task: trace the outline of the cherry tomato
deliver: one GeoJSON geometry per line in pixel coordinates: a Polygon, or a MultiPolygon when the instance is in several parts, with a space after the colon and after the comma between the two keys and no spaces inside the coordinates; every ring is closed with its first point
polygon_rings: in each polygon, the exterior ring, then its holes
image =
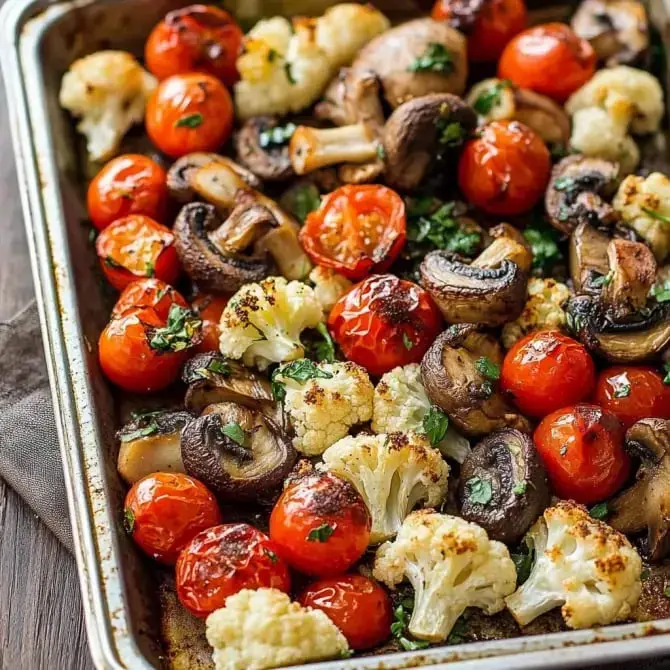
{"type": "Polygon", "coordinates": [[[102,230],[117,219],[133,214],[141,214],[161,221],[166,213],[168,197],[165,172],[156,162],[145,156],[136,154],[128,154],[117,157],[105,165],[90,183],[87,193],[87,205],[89,216],[93,224],[98,230],[102,230]]]}
{"type": "Polygon", "coordinates": [[[310,585],[299,597],[299,601],[302,605],[321,610],[327,615],[346,637],[351,648],[359,650],[371,648],[380,644],[388,638],[393,617],[391,601],[384,589],[375,582],[359,574],[350,574],[341,576],[322,579],[310,585]]]}
{"type": "Polygon", "coordinates": [[[440,313],[427,292],[417,285],[388,274],[384,275],[373,275],[355,286],[338,300],[330,313],[328,324],[330,331],[348,359],[366,368],[371,374],[379,376],[397,366],[420,362],[423,356],[441,330],[442,320],[440,313]]]}
{"type": "Polygon", "coordinates": [[[126,527],[133,539],[144,552],[156,560],[171,565],[175,563],[180,552],[192,538],[202,531],[222,522],[221,512],[214,496],[201,482],[185,474],[157,472],[142,478],[133,485],[126,496],[124,508],[124,518],[126,527]]]}
{"type": "Polygon", "coordinates": [[[228,12],[213,5],[194,4],[168,13],[163,21],[158,24],[149,35],[145,47],[145,61],[148,69],[159,79],[164,79],[173,75],[195,72],[202,72],[218,78],[227,86],[232,86],[239,78],[236,67],[236,60],[242,46],[243,32],[228,12]]]}
{"type": "Polygon", "coordinates": [[[549,23],[530,28],[517,35],[504,49],[498,65],[498,74],[501,79],[509,79],[522,88],[530,89],[548,96],[561,103],[590,79],[595,72],[597,56],[589,42],[578,37],[567,24],[560,23],[549,23]]]}
{"type": "Polygon", "coordinates": [[[404,201],[397,193],[383,186],[375,185],[347,185],[337,189],[324,198],[319,209],[309,214],[300,234],[300,240],[306,252],[316,264],[333,269],[354,281],[362,279],[372,272],[380,272],[388,268],[398,256],[406,240],[406,222],[404,201]]]}
{"type": "Polygon", "coordinates": [[[465,33],[467,37],[469,60],[477,62],[496,62],[509,41],[527,26],[527,12],[524,0],[484,0],[478,3],[467,0],[437,0],[432,11],[432,18],[439,21],[446,20],[454,27],[465,33]],[[473,3],[476,8],[473,12],[473,3]]]}
{"type": "Polygon", "coordinates": [[[483,127],[479,137],[467,142],[460,158],[458,169],[459,188],[470,202],[490,214],[503,215],[517,215],[530,210],[542,197],[549,179],[551,167],[550,154],[541,138],[524,124],[514,121],[495,121],[483,127]]]}
{"type": "Polygon", "coordinates": [[[159,150],[176,159],[191,152],[215,152],[229,139],[233,124],[233,106],[229,93],[217,78],[204,74],[172,75],[161,82],[148,101],[145,119],[146,129],[150,139],[159,150]]]}
{"type": "Polygon", "coordinates": [[[224,606],[227,598],[243,589],[273,588],[286,592],[290,592],[290,577],[288,567],[279,555],[276,546],[263,532],[243,523],[216,526],[204,531],[194,537],[179,556],[176,567],[176,584],[179,600],[194,615],[204,617],[224,606]]]}
{"type": "Polygon", "coordinates": [[[663,378],[660,373],[651,367],[613,366],[602,371],[598,378],[594,398],[594,402],[615,415],[626,429],[630,428],[636,422],[645,418],[655,418],[670,419],[670,386],[663,383],[663,378]]]}
{"type": "Polygon", "coordinates": [[[595,365],[589,353],[583,345],[557,331],[541,331],[527,336],[518,341],[509,351],[504,360],[501,373],[501,388],[508,394],[523,413],[535,417],[543,417],[556,410],[589,398],[595,385],[595,365]]]}
{"type": "Polygon", "coordinates": [[[169,284],[175,283],[181,271],[178,257],[174,245],[174,236],[168,228],[143,215],[132,215],[118,220],[104,229],[96,239],[96,251],[107,279],[117,290],[121,291],[134,281],[141,277],[156,277],[169,284]]]}
{"type": "Polygon", "coordinates": [[[630,469],[630,459],[623,446],[624,433],[620,423],[614,415],[595,405],[579,404],[556,411],[544,418],[534,433],[534,442],[547,470],[554,493],[562,498],[571,499],[583,504],[589,504],[604,500],[619,490],[627,479],[630,469]]]}
{"type": "Polygon", "coordinates": [[[196,347],[196,351],[202,353],[219,350],[219,324],[222,313],[225,307],[228,302],[229,298],[221,295],[206,294],[197,298],[192,304],[194,310],[199,316],[202,321],[202,340],[196,347]]]}
{"type": "Polygon", "coordinates": [[[127,286],[120,295],[113,309],[111,318],[118,318],[126,311],[135,307],[152,307],[162,319],[167,320],[171,308],[174,304],[187,309],[188,304],[181,294],[175,289],[160,279],[149,278],[134,281],[127,286]]]}
{"type": "Polygon", "coordinates": [[[307,474],[286,488],[273,509],[270,520],[270,536],[277,546],[279,554],[294,568],[307,574],[321,576],[335,575],[348,569],[360,558],[367,548],[370,538],[371,518],[363,500],[352,485],[328,472],[307,474]]]}

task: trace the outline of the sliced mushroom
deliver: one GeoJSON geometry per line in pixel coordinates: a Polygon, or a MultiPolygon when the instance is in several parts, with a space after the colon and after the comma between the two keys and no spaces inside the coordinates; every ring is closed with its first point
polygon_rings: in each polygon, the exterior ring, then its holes
{"type": "Polygon", "coordinates": [[[252,500],[280,486],[297,459],[297,454],[291,445],[291,441],[275,422],[260,411],[233,403],[226,402],[213,405],[207,408],[202,416],[190,422],[182,432],[182,459],[187,472],[204,483],[219,497],[230,500],[252,500]]]}
{"type": "Polygon", "coordinates": [[[570,237],[570,273],[576,292],[601,292],[603,278],[609,273],[608,247],[610,238],[586,222],[582,222],[576,228],[570,237]]]}
{"type": "Polygon", "coordinates": [[[547,475],[531,438],[518,430],[508,428],[495,432],[476,445],[465,459],[461,467],[458,491],[462,518],[477,524],[486,530],[490,538],[507,543],[517,543],[549,504],[550,498],[547,475]],[[480,494],[473,496],[473,487],[480,494]]]}
{"type": "Polygon", "coordinates": [[[489,233],[495,238],[489,246],[485,248],[479,256],[472,262],[472,266],[480,268],[497,268],[506,260],[515,264],[526,273],[530,272],[532,266],[533,256],[528,244],[519,231],[508,224],[501,224],[489,233]]]}
{"type": "Polygon", "coordinates": [[[385,161],[385,175],[388,185],[399,190],[410,191],[418,187],[428,174],[432,174],[436,168],[443,169],[446,157],[456,148],[460,147],[477,126],[477,116],[473,110],[457,96],[444,93],[415,98],[400,106],[393,112],[386,124],[383,135],[383,141],[385,161]]]}
{"type": "Polygon", "coordinates": [[[610,515],[607,522],[622,533],[636,533],[647,530],[649,556],[652,561],[658,561],[670,554],[670,421],[658,418],[648,418],[634,424],[626,433],[626,449],[641,461],[634,484],[609,503],[610,515]]]}
{"type": "Polygon", "coordinates": [[[293,172],[288,152],[289,132],[287,127],[294,131],[295,127],[292,123],[281,127],[276,117],[253,117],[246,121],[235,137],[234,142],[237,160],[261,179],[265,181],[282,181],[293,177],[293,172]],[[274,139],[280,135],[280,142],[274,139]]]}
{"type": "Polygon", "coordinates": [[[118,472],[127,484],[132,484],[145,476],[155,472],[186,472],[181,456],[181,429],[193,420],[193,416],[186,412],[174,411],[159,411],[145,414],[127,424],[116,434],[121,443],[117,463],[118,472]]]}
{"type": "Polygon", "coordinates": [[[581,223],[585,222],[595,226],[611,227],[618,222],[619,216],[616,211],[604,198],[614,195],[618,185],[619,165],[603,159],[578,155],[572,155],[563,159],[554,167],[545,198],[545,206],[551,224],[562,232],[569,234],[581,223]]]}
{"type": "Polygon", "coordinates": [[[427,351],[421,364],[421,374],[423,383],[430,400],[444,411],[459,430],[469,437],[479,437],[504,428],[511,427],[527,433],[531,430],[527,420],[508,405],[500,391],[495,388],[495,380],[485,377],[481,370],[483,365],[501,366],[503,358],[501,346],[493,336],[479,332],[472,323],[450,327],[439,336],[427,351]]]}

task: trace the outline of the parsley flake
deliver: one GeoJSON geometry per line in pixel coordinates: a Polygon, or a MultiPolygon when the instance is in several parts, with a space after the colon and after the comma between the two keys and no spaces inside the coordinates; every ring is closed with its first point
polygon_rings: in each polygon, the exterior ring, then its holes
{"type": "Polygon", "coordinates": [[[650,295],[659,303],[664,303],[670,301],[670,279],[663,282],[663,283],[654,285],[651,290],[650,295]]]}
{"type": "Polygon", "coordinates": [[[499,106],[501,102],[501,94],[503,90],[511,86],[511,81],[507,80],[503,80],[496,83],[481,93],[476,99],[473,104],[473,108],[481,115],[487,115],[495,107],[499,106]]]}
{"type": "Polygon", "coordinates": [[[512,492],[516,495],[522,495],[526,492],[527,488],[527,483],[526,481],[523,481],[519,482],[513,487],[512,492]]]}
{"type": "Polygon", "coordinates": [[[552,230],[545,226],[540,227],[528,227],[522,233],[530,245],[533,256],[532,266],[535,271],[542,272],[549,272],[562,257],[562,255],[557,243],[556,236],[552,230]]]}
{"type": "Polygon", "coordinates": [[[203,322],[189,309],[173,304],[170,310],[166,326],[154,329],[149,342],[151,348],[164,352],[169,351],[176,352],[191,348],[203,322]]]}
{"type": "Polygon", "coordinates": [[[150,278],[155,276],[155,268],[154,263],[150,262],[146,262],[145,265],[145,272],[146,276],[150,278]]]}
{"type": "Polygon", "coordinates": [[[555,180],[553,184],[553,188],[558,191],[565,192],[570,192],[578,187],[578,183],[574,178],[566,176],[561,176],[555,180]]]}
{"type": "Polygon", "coordinates": [[[195,113],[189,115],[183,116],[175,122],[175,127],[186,127],[192,129],[197,128],[203,124],[204,120],[204,116],[200,113],[195,113]]]}
{"type": "Polygon", "coordinates": [[[292,70],[292,68],[291,63],[287,62],[284,65],[284,70],[289,84],[294,85],[298,82],[297,81],[294,77],[292,70]]]}
{"type": "Polygon", "coordinates": [[[404,346],[406,350],[410,350],[415,346],[414,343],[407,334],[408,333],[404,332],[402,334],[403,347],[404,346]]]}
{"type": "Polygon", "coordinates": [[[439,143],[448,147],[458,147],[463,143],[467,136],[467,134],[463,126],[458,122],[449,122],[444,119],[439,119],[437,123],[438,137],[439,143]]]}
{"type": "Polygon", "coordinates": [[[125,530],[128,534],[132,534],[134,529],[135,523],[135,515],[131,508],[127,508],[124,510],[123,521],[123,525],[125,530]]]}
{"type": "Polygon", "coordinates": [[[642,207],[642,210],[647,214],[653,218],[666,224],[670,224],[670,217],[662,214],[653,209],[645,207],[642,207]]]}
{"type": "Polygon", "coordinates": [[[490,482],[479,477],[473,477],[466,482],[466,495],[471,503],[486,505],[492,500],[492,486],[490,482]]]}
{"type": "MultiPolygon", "coordinates": [[[[407,637],[406,633],[409,621],[404,605],[400,604],[394,609],[394,621],[390,627],[391,634],[397,639],[400,644],[405,650],[410,651],[427,648],[429,645],[428,641],[413,640],[407,637]]],[[[413,607],[413,602],[412,607],[407,609],[411,610],[413,607]]]]}
{"type": "Polygon", "coordinates": [[[522,540],[519,553],[511,553],[511,558],[515,565],[517,573],[517,585],[520,586],[527,580],[531,572],[533,564],[535,560],[535,551],[533,547],[528,545],[526,541],[522,540]]]}
{"type": "Polygon", "coordinates": [[[499,380],[501,372],[499,365],[487,357],[480,357],[475,363],[475,369],[488,380],[495,381],[499,380]]]}
{"type": "Polygon", "coordinates": [[[294,123],[289,123],[283,126],[277,126],[264,130],[259,133],[259,144],[261,148],[266,149],[274,147],[280,147],[286,144],[292,137],[297,127],[294,123]]]}
{"type": "Polygon", "coordinates": [[[313,183],[309,182],[294,187],[288,190],[282,197],[280,201],[281,206],[295,216],[300,222],[304,223],[308,215],[319,208],[321,204],[321,197],[318,189],[313,183]]]}
{"type": "Polygon", "coordinates": [[[670,586],[666,586],[663,592],[666,597],[670,598],[670,586]]]}
{"type": "Polygon", "coordinates": [[[237,422],[232,422],[220,427],[221,433],[229,438],[241,446],[245,446],[247,438],[247,434],[237,422]]]}
{"type": "Polygon", "coordinates": [[[159,427],[156,421],[152,420],[145,426],[136,430],[120,435],[120,441],[123,443],[132,441],[155,434],[159,431],[159,427]]]}
{"type": "Polygon", "coordinates": [[[110,256],[106,256],[104,260],[105,265],[109,266],[107,267],[119,268],[123,267],[122,265],[115,260],[110,256]]]}
{"type": "Polygon", "coordinates": [[[667,385],[670,385],[670,363],[665,363],[663,366],[663,371],[666,373],[663,379],[663,383],[667,385]]]}
{"type": "Polygon", "coordinates": [[[606,519],[609,514],[609,510],[607,502],[602,502],[604,503],[599,503],[590,508],[589,511],[590,516],[595,519],[602,520],[606,519]]]}
{"type": "Polygon", "coordinates": [[[311,542],[316,542],[325,543],[334,532],[336,528],[335,524],[332,526],[326,523],[325,523],[310,531],[307,536],[307,540],[311,542]]]}
{"type": "Polygon", "coordinates": [[[429,43],[423,55],[419,57],[408,67],[408,71],[415,72],[430,72],[446,74],[454,70],[454,62],[451,53],[447,50],[445,46],[439,43],[429,43]]]}
{"type": "Polygon", "coordinates": [[[448,417],[437,405],[432,405],[428,411],[424,416],[422,424],[423,430],[431,443],[434,446],[441,442],[444,438],[448,429],[449,421],[448,417]]]}
{"type": "Polygon", "coordinates": [[[272,563],[275,564],[278,562],[278,557],[276,553],[266,547],[263,547],[263,551],[265,555],[269,558],[272,563]]]}

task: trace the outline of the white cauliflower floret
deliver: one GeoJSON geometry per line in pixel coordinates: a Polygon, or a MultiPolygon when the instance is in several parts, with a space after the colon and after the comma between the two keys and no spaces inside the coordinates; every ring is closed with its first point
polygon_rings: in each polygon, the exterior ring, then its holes
{"type": "Polygon", "coordinates": [[[626,537],[604,523],[592,518],[584,508],[571,502],[562,502],[546,510],[527,534],[525,542],[534,548],[536,560],[528,579],[517,591],[506,599],[507,607],[520,625],[525,626],[543,613],[560,606],[563,618],[569,628],[585,628],[624,620],[629,617],[639,598],[641,590],[641,559],[626,537]]]}
{"type": "Polygon", "coordinates": [[[621,184],[613,201],[613,206],[620,214],[625,224],[635,230],[649,245],[658,261],[663,262],[670,252],[670,179],[662,173],[654,172],[646,178],[632,175],[625,178],[621,184]]]}
{"type": "Polygon", "coordinates": [[[226,356],[235,360],[240,359],[249,367],[256,365],[262,371],[272,363],[295,360],[304,357],[304,349],[299,338],[303,330],[316,327],[323,319],[322,309],[312,288],[299,281],[288,282],[282,277],[270,277],[260,282],[245,285],[230,299],[222,314],[220,322],[220,350],[226,356]]]}
{"type": "Polygon", "coordinates": [[[258,670],[332,659],[348,655],[349,647],[345,637],[323,611],[310,608],[291,601],[288,595],[276,589],[261,588],[257,590],[244,589],[227,598],[225,606],[209,615],[206,622],[206,634],[208,642],[214,648],[213,657],[216,670],[258,670]]]}
{"type": "Polygon", "coordinates": [[[432,510],[422,510],[411,513],[405,520],[395,540],[384,544],[378,549],[374,563],[373,576],[391,588],[407,578],[415,590],[414,607],[408,629],[415,638],[441,642],[446,639],[457,620],[467,607],[478,607],[490,616],[504,609],[504,598],[513,592],[516,584],[516,569],[506,546],[500,542],[491,540],[483,529],[458,517],[440,514],[432,510]]]}
{"type": "Polygon", "coordinates": [[[141,67],[131,54],[123,51],[99,51],[74,62],[62,79],[59,99],[61,106],[80,119],[76,129],[87,138],[87,148],[91,161],[103,161],[109,159],[118,151],[121,140],[131,126],[143,122],[146,103],[157,84],[156,79],[141,67]]]}
{"type": "Polygon", "coordinates": [[[281,384],[284,408],[290,418],[295,434],[293,445],[300,452],[309,456],[319,455],[347,434],[352,426],[369,421],[371,417],[374,389],[367,373],[363,368],[352,362],[323,362],[316,364],[309,360],[303,359],[281,367],[273,375],[273,384],[281,384]]]}
{"type": "Polygon", "coordinates": [[[533,332],[540,330],[559,330],[564,328],[566,321],[566,316],[562,306],[570,298],[570,292],[567,286],[553,279],[531,278],[528,283],[528,298],[522,313],[517,319],[504,325],[502,332],[502,342],[505,348],[509,349],[521,338],[533,332]]]}
{"type": "Polygon", "coordinates": [[[323,456],[324,465],[329,470],[352,484],[364,500],[372,518],[371,543],[375,544],[387,539],[397,533],[406,517],[418,503],[423,502],[430,507],[438,506],[445,498],[448,486],[449,467],[437,450],[431,447],[427,439],[415,433],[392,433],[388,435],[376,435],[362,434],[355,437],[346,437],[327,449],[323,456]]]}
{"type": "Polygon", "coordinates": [[[316,19],[299,18],[292,21],[279,17],[258,22],[246,37],[243,52],[236,61],[241,80],[235,85],[235,99],[238,116],[243,119],[265,114],[282,116],[290,112],[297,112],[311,105],[321,94],[340,66],[348,64],[366,43],[388,28],[390,24],[384,15],[374,8],[355,4],[341,4],[331,8],[322,16],[316,19]]]}
{"type": "MultiPolygon", "coordinates": [[[[410,364],[403,367],[397,367],[383,375],[375,388],[374,403],[371,427],[375,433],[413,432],[425,434],[424,421],[431,409],[431,404],[422,382],[419,364],[410,364]]],[[[470,450],[470,443],[449,423],[446,434],[435,446],[439,449],[441,453],[452,458],[461,464],[470,450]]]]}
{"type": "Polygon", "coordinates": [[[345,277],[337,273],[332,269],[316,265],[309,275],[310,280],[314,285],[314,291],[325,313],[329,313],[341,296],[348,292],[352,285],[351,281],[345,277]]]}

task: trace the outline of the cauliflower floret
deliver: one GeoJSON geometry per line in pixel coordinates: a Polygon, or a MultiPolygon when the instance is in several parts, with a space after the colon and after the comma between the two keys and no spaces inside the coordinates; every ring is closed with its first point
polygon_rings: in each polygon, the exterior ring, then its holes
{"type": "Polygon", "coordinates": [[[374,388],[365,369],[352,362],[317,363],[304,359],[279,368],[273,375],[273,384],[281,384],[284,407],[290,418],[295,434],[293,445],[300,452],[309,456],[319,455],[347,434],[352,426],[369,421],[372,414],[374,388]]]}
{"type": "Polygon", "coordinates": [[[288,282],[282,277],[270,277],[260,282],[245,285],[230,299],[222,314],[220,322],[220,351],[230,359],[240,359],[249,367],[256,366],[263,371],[272,363],[295,360],[304,357],[304,349],[300,341],[300,336],[303,330],[316,327],[323,319],[321,306],[312,288],[299,281],[288,282]]]}
{"type": "Polygon", "coordinates": [[[324,465],[329,470],[351,483],[363,498],[372,516],[371,543],[375,544],[383,541],[396,534],[405,518],[420,501],[431,507],[439,505],[445,498],[448,486],[449,467],[437,450],[432,448],[426,438],[416,434],[391,433],[379,435],[362,434],[355,437],[346,437],[327,449],[323,456],[324,465]]]}
{"type": "Polygon", "coordinates": [[[341,66],[350,62],[358,51],[370,40],[388,28],[390,24],[384,15],[372,8],[355,4],[343,4],[332,7],[323,16],[316,19],[299,18],[292,21],[279,17],[261,21],[247,34],[244,51],[236,61],[241,80],[235,85],[235,99],[238,116],[243,119],[261,115],[284,115],[290,112],[297,112],[311,105],[320,95],[341,66]]]}
{"type": "Polygon", "coordinates": [[[244,589],[227,598],[225,606],[209,615],[206,622],[206,634],[208,642],[214,648],[213,657],[216,670],[258,670],[332,659],[348,655],[349,647],[345,637],[324,612],[291,602],[289,596],[279,590],[270,588],[261,588],[257,590],[244,589]]]}
{"type": "Polygon", "coordinates": [[[420,510],[410,514],[405,520],[395,540],[382,545],[376,553],[373,572],[374,577],[391,588],[407,578],[414,588],[415,594],[414,607],[408,629],[415,638],[441,642],[446,639],[459,616],[469,607],[478,607],[490,616],[504,609],[504,598],[513,592],[516,584],[516,569],[506,546],[500,542],[490,540],[483,529],[458,517],[440,514],[432,510],[420,510]]]}
{"type": "Polygon", "coordinates": [[[663,262],[670,252],[670,179],[662,173],[654,172],[646,178],[632,175],[625,178],[621,184],[613,201],[613,206],[620,214],[625,224],[637,232],[649,245],[658,261],[663,262]]]}
{"type": "Polygon", "coordinates": [[[332,309],[337,301],[351,288],[352,282],[345,277],[337,273],[332,269],[321,266],[316,266],[311,272],[309,276],[310,281],[314,284],[314,291],[325,313],[329,313],[332,309]]]}
{"type": "Polygon", "coordinates": [[[502,332],[502,341],[505,348],[510,349],[519,339],[532,332],[540,330],[562,329],[566,322],[566,316],[562,306],[570,297],[570,291],[566,285],[552,279],[530,278],[528,285],[528,298],[523,311],[519,318],[504,325],[502,332]]]}
{"type": "Polygon", "coordinates": [[[506,599],[507,607],[520,625],[525,626],[543,613],[559,606],[566,624],[571,628],[583,628],[608,624],[628,618],[638,601],[641,590],[641,559],[626,537],[604,523],[592,518],[582,506],[563,501],[545,511],[528,533],[526,541],[534,547],[536,559],[528,580],[513,594],[506,599]]]}
{"type": "Polygon", "coordinates": [[[74,62],[62,79],[59,99],[61,106],[80,119],[76,129],[87,138],[87,148],[91,161],[103,161],[109,159],[117,152],[122,138],[132,125],[143,121],[146,103],[157,84],[156,79],[142,68],[131,54],[123,51],[99,51],[74,62]]]}

